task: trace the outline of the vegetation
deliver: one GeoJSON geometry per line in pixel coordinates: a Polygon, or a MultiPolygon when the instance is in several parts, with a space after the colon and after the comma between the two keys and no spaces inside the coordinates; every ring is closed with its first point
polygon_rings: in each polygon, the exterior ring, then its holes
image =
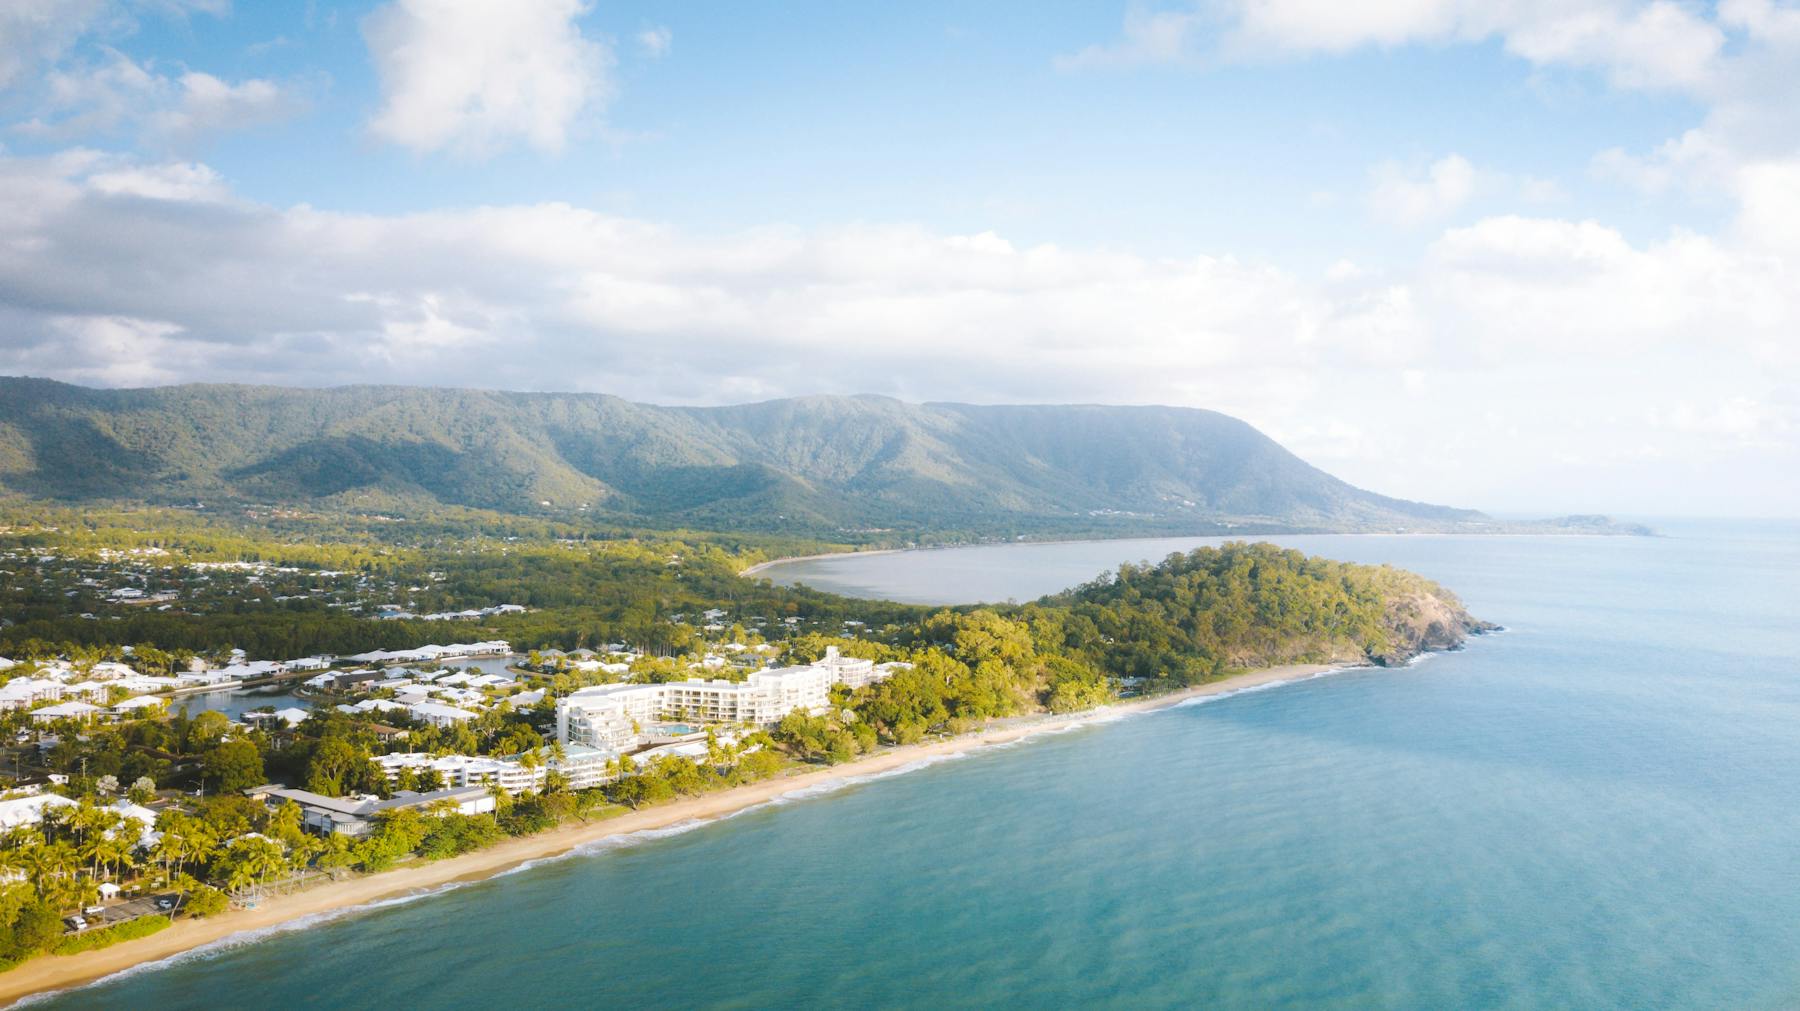
{"type": "Polygon", "coordinates": [[[1230,527],[1376,529],[1487,522],[1477,513],[1395,500],[1357,489],[1310,466],[1243,422],[1209,411],[1152,407],[916,405],[875,397],[820,397],[719,408],[664,408],[602,396],[366,387],[310,390],[215,385],[98,391],[41,380],[0,379],[0,486],[24,495],[66,501],[151,499],[161,503],[275,502],[417,515],[437,508],[456,507],[645,527],[769,531],[831,539],[898,541],[960,533],[980,536],[1226,532],[1230,527]]]}
{"type": "Polygon", "coordinates": [[[381,871],[407,861],[444,859],[561,825],[780,775],[795,765],[843,763],[877,748],[972,729],[995,717],[1086,709],[1123,695],[1168,691],[1264,664],[1397,656],[1475,626],[1443,588],[1399,570],[1336,563],[1261,544],[1235,543],[1134,566],[1035,603],[935,609],[846,598],[739,577],[742,568],[797,543],[734,535],[584,534],[565,522],[469,513],[399,524],[354,514],[208,514],[166,509],[66,510],[34,504],[0,512],[0,654],[23,662],[0,679],[31,675],[37,661],[87,667],[123,658],[143,672],[175,672],[196,654],[221,660],[235,646],[264,659],[503,637],[524,651],[537,696],[499,688],[472,720],[431,727],[403,712],[345,713],[321,704],[299,726],[234,724],[217,712],[150,714],[109,723],[37,722],[30,711],[0,712],[0,739],[31,741],[9,749],[15,772],[74,801],[0,837],[0,916],[0,960],[118,940],[165,920],[65,935],[63,917],[94,902],[101,884],[182,897],[181,915],[214,916],[236,901],[341,873],[381,871]],[[411,808],[385,812],[361,838],[309,834],[294,803],[268,805],[242,792],[271,779],[332,797],[441,788],[434,772],[400,771],[392,780],[373,759],[392,750],[499,757],[540,765],[561,746],[552,741],[556,699],[583,686],[623,678],[743,677],[755,664],[724,664],[725,642],[743,656],[801,664],[829,650],[896,665],[886,677],[858,690],[836,689],[826,711],[792,713],[774,727],[709,734],[704,757],[617,758],[606,786],[578,791],[552,771],[537,790],[497,797],[491,815],[411,808]],[[634,648],[629,666],[573,665],[560,650],[634,648]],[[525,609],[453,621],[380,618],[381,613],[457,612],[502,603],[525,609]],[[132,804],[154,804],[151,825],[132,804]]]}
{"type": "Polygon", "coordinates": [[[124,941],[150,936],[172,925],[172,918],[166,915],[150,915],[64,937],[50,949],[53,954],[66,955],[103,948],[124,941]]]}

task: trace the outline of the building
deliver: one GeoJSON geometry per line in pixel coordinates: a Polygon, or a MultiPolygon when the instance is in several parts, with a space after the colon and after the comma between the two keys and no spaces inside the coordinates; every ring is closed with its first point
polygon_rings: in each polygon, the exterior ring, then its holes
{"type": "Polygon", "coordinates": [[[61,719],[89,720],[103,711],[100,707],[80,701],[69,701],[33,710],[30,715],[35,722],[48,723],[61,719]]]}
{"type": "Polygon", "coordinates": [[[819,663],[755,671],[741,682],[696,679],[655,684],[625,683],[584,688],[557,702],[557,731],[560,742],[626,751],[637,742],[639,724],[661,719],[771,726],[795,710],[811,713],[827,708],[831,686],[842,683],[858,688],[890,675],[897,665],[875,665],[872,661],[841,657],[833,647],[819,663]]]}
{"type": "Polygon", "coordinates": [[[402,770],[410,769],[416,774],[434,771],[446,786],[457,787],[495,784],[510,794],[543,789],[549,771],[564,775],[571,789],[587,789],[604,784],[613,778],[618,752],[576,745],[566,748],[563,757],[557,758],[546,748],[541,754],[541,762],[527,766],[518,755],[502,758],[460,755],[436,756],[420,752],[387,754],[374,759],[392,782],[398,782],[402,770]]]}
{"type": "Polygon", "coordinates": [[[135,696],[121,701],[112,707],[113,714],[121,716],[144,716],[162,709],[165,704],[165,699],[153,696],[135,696]]]}
{"type": "Polygon", "coordinates": [[[496,811],[495,797],[484,787],[478,786],[445,789],[424,793],[403,791],[386,800],[368,796],[333,798],[302,790],[268,786],[251,792],[275,803],[291,801],[300,806],[304,827],[321,835],[339,834],[353,836],[365,835],[371,830],[378,815],[392,811],[412,809],[432,813],[459,813],[468,816],[496,811]]]}
{"type": "Polygon", "coordinates": [[[470,711],[453,706],[432,702],[419,702],[407,707],[413,716],[433,726],[444,727],[455,725],[475,718],[476,714],[470,711]]]}
{"type": "Polygon", "coordinates": [[[57,794],[41,793],[0,801],[0,831],[27,825],[37,825],[42,821],[45,811],[53,807],[75,806],[75,801],[57,794]]]}
{"type": "Polygon", "coordinates": [[[23,710],[40,703],[58,701],[63,697],[64,685],[56,680],[21,677],[0,685],[0,709],[23,710]]]}

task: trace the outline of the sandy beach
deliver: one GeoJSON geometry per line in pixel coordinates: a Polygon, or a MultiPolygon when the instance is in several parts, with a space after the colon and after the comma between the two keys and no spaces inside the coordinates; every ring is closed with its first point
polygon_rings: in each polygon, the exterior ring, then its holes
{"type": "Polygon", "coordinates": [[[737,574],[741,577],[753,576],[771,567],[788,563],[818,560],[849,555],[870,556],[892,554],[905,550],[919,550],[911,549],[888,548],[890,549],[833,551],[808,555],[777,558],[758,563],[742,570],[737,574]]]}
{"type": "Polygon", "coordinates": [[[256,909],[237,910],[203,920],[183,920],[155,935],[76,955],[38,957],[0,975],[0,1001],[11,1002],[32,994],[76,986],[146,963],[163,959],[242,933],[271,927],[290,921],[493,876],[533,860],[555,856],[598,840],[695,821],[706,822],[809,787],[887,771],[933,757],[978,750],[1093,718],[1166,708],[1195,697],[1225,694],[1343,669],[1342,665],[1292,665],[1254,671],[1169,695],[1118,704],[1072,715],[1015,717],[961,736],[880,750],[844,765],[807,770],[757,783],[660,805],[585,824],[574,822],[536,836],[514,839],[475,853],[323,885],[291,895],[264,899],[256,909]]]}

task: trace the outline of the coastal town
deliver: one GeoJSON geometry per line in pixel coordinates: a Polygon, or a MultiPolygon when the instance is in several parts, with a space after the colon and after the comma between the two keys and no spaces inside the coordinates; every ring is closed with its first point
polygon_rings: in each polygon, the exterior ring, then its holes
{"type": "MultiPolygon", "coordinates": [[[[400,820],[494,817],[519,798],[586,795],[653,772],[675,780],[754,767],[765,775],[788,763],[775,757],[769,734],[791,716],[818,717],[851,692],[884,680],[912,664],[846,656],[833,644],[806,662],[776,663],[785,650],[750,635],[752,643],[725,641],[681,659],[646,656],[618,642],[605,649],[542,649],[519,654],[504,640],[425,644],[414,648],[269,660],[232,650],[214,662],[193,656],[179,673],[144,673],[133,666],[130,647],[122,660],[0,660],[0,725],[8,732],[12,786],[0,795],[0,862],[13,885],[42,887],[41,869],[69,857],[79,865],[57,873],[57,885],[39,896],[53,903],[67,938],[95,930],[125,934],[139,920],[165,921],[173,914],[204,915],[341,874],[331,859],[400,820]],[[360,777],[321,778],[308,762],[289,783],[256,775],[264,756],[303,746],[322,723],[367,746],[360,777]],[[220,795],[230,797],[244,833],[212,840],[223,875],[212,886],[175,869],[220,795]],[[112,763],[83,751],[97,737],[144,738],[144,727],[176,727],[187,737],[203,724],[209,741],[190,755],[143,747],[112,763]],[[258,823],[285,823],[287,839],[268,831],[258,823]],[[215,758],[233,751],[236,764],[215,758]]],[[[726,632],[721,609],[698,616],[710,632],[726,632]]]]}
{"type": "MultiPolygon", "coordinates": [[[[762,550],[651,536],[588,539],[481,517],[416,529],[396,521],[342,516],[309,520],[330,532],[247,533],[231,522],[167,511],[79,517],[44,512],[0,530],[0,962],[33,979],[25,966],[107,949],[172,950],[264,918],[454,875],[457,867],[499,868],[615,832],[668,824],[689,809],[713,817],[814,783],[846,763],[883,769],[969,741],[1016,733],[1118,701],[1141,706],[1223,686],[1246,669],[1360,661],[1423,648],[1416,604],[1397,625],[1386,601],[1426,599],[1436,590],[1408,574],[1312,559],[1265,545],[1234,544],[1139,567],[1033,604],[932,608],[775,585],[755,572],[762,550]]],[[[1459,627],[1466,617],[1447,601],[1431,616],[1459,627]]]]}

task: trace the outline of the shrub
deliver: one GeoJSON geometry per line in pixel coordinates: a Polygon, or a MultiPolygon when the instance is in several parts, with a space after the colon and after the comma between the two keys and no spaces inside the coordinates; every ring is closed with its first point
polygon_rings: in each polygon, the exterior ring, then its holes
{"type": "Polygon", "coordinates": [[[120,942],[152,935],[170,926],[172,921],[169,916],[159,914],[141,917],[106,927],[66,936],[50,948],[51,952],[60,955],[74,954],[104,948],[120,942]]]}

